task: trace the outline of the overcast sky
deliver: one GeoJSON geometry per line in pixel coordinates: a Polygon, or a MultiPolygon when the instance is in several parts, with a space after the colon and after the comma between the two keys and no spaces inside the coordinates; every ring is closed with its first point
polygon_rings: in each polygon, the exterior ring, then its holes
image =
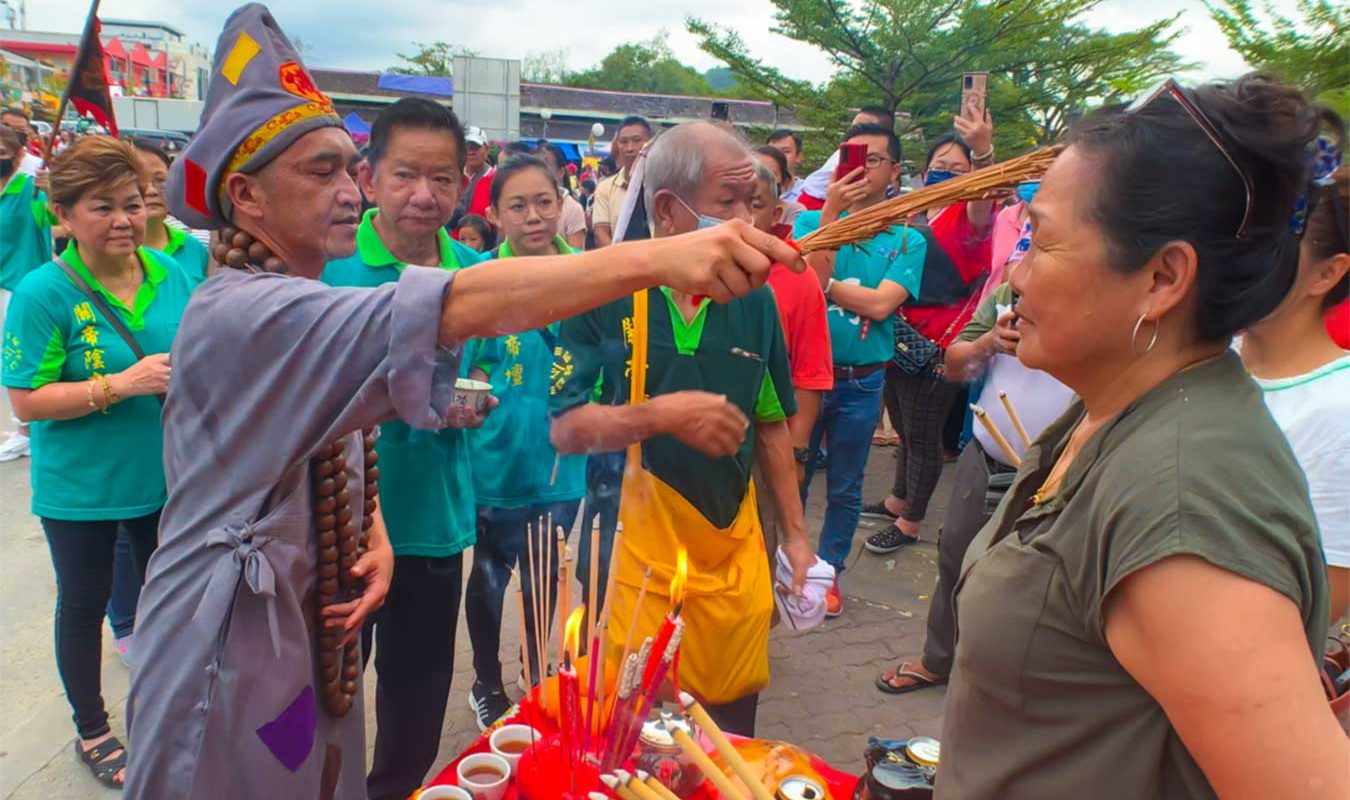
{"type": "MultiPolygon", "coordinates": [[[[665,28],[677,56],[703,70],[717,63],[701,51],[682,23],[686,14],[696,16],[739,30],[754,55],[796,77],[819,81],[829,76],[829,61],[815,48],[769,33],[773,8],[769,0],[686,0],[672,4],[627,0],[295,0],[272,0],[270,7],[287,32],[304,40],[307,60],[316,65],[379,70],[397,62],[396,52],[413,52],[413,42],[443,40],[474,49],[486,57],[521,58],[530,52],[564,48],[570,69],[590,67],[617,44],[649,38],[665,28]]],[[[1084,20],[1093,25],[1117,31],[1137,27],[1179,9],[1188,30],[1176,48],[1185,59],[1203,64],[1197,77],[1231,77],[1244,70],[1240,57],[1231,51],[1199,0],[1106,0],[1084,20]]],[[[102,0],[102,17],[160,20],[183,30],[191,40],[212,46],[233,3],[202,0],[102,0]]],[[[34,30],[75,31],[80,23],[70,9],[83,6],[86,0],[28,0],[29,27],[34,30]]],[[[1276,7],[1289,12],[1296,0],[1275,0],[1276,7]]]]}

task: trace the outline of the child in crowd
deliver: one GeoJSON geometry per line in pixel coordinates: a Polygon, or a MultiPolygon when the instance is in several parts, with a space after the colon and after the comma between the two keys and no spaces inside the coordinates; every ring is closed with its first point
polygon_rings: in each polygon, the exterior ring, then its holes
{"type": "Polygon", "coordinates": [[[463,244],[480,253],[489,251],[495,246],[496,240],[492,227],[483,217],[475,214],[468,214],[460,220],[456,238],[463,244]]]}

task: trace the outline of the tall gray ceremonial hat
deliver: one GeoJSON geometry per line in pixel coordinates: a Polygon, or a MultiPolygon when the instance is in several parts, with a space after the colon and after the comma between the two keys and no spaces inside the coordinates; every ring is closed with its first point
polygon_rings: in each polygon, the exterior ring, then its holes
{"type": "Polygon", "coordinates": [[[171,168],[166,191],[171,213],[194,228],[216,229],[228,224],[233,210],[221,191],[222,180],[232,172],[252,173],[262,168],[303,135],[324,126],[343,127],[330,99],[319,91],[297,53],[266,6],[254,2],[236,9],[227,20],[217,44],[205,104],[197,133],[171,168]]]}

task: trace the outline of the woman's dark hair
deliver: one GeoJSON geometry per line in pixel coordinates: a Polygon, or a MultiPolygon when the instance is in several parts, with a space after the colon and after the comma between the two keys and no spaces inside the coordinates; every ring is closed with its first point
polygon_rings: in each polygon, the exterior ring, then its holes
{"type": "Polygon", "coordinates": [[[477,232],[484,243],[484,252],[491,250],[496,245],[494,231],[488,221],[478,214],[466,214],[459,220],[457,229],[468,227],[472,228],[477,232]]]}
{"type": "Polygon", "coordinates": [[[887,148],[889,156],[895,164],[899,164],[902,157],[901,143],[892,129],[885,126],[873,123],[860,123],[849,128],[844,137],[845,142],[859,136],[881,136],[887,139],[887,148]]]}
{"type": "Polygon", "coordinates": [[[964,154],[967,160],[973,162],[973,152],[971,148],[960,135],[953,131],[951,131],[939,137],[928,150],[924,165],[924,172],[928,169],[937,153],[949,145],[955,144],[964,154]]]}
{"type": "Polygon", "coordinates": [[[19,135],[7,126],[0,125],[0,143],[4,144],[14,151],[13,155],[17,162],[23,155],[22,151],[24,146],[19,135]]]}
{"type": "Polygon", "coordinates": [[[466,145],[464,129],[454,112],[436,102],[423,98],[406,97],[399,100],[382,111],[373,124],[365,158],[373,170],[386,153],[394,129],[403,128],[448,132],[455,141],[459,169],[464,168],[466,145]]]}
{"type": "Polygon", "coordinates": [[[756,149],[756,153],[768,156],[773,159],[777,167],[777,173],[776,180],[785,187],[788,180],[791,176],[786,157],[779,149],[770,145],[765,145],[756,149]]]}
{"type": "Polygon", "coordinates": [[[592,179],[587,178],[581,182],[581,187],[585,190],[589,192],[594,192],[596,188],[596,182],[592,179]]]}
{"type": "MultiPolygon", "coordinates": [[[[1329,185],[1318,187],[1319,196],[1316,205],[1309,214],[1304,238],[1308,245],[1311,257],[1319,261],[1350,251],[1350,164],[1336,170],[1329,185]]],[[[1340,281],[1323,299],[1323,309],[1329,309],[1350,297],[1350,273],[1346,273],[1340,281]]]]}
{"type": "Polygon", "coordinates": [[[143,152],[153,155],[163,162],[165,168],[171,168],[171,159],[163,149],[151,141],[143,138],[136,137],[131,139],[132,144],[138,152],[143,152]]]}
{"type": "Polygon", "coordinates": [[[517,155],[508,158],[499,163],[494,173],[490,189],[490,201],[493,207],[497,207],[506,184],[513,176],[530,169],[539,169],[560,192],[555,173],[544,160],[534,155],[517,155]]]}
{"type": "Polygon", "coordinates": [[[1299,197],[1309,190],[1309,149],[1326,124],[1341,128],[1339,118],[1309,102],[1299,90],[1263,73],[1251,73],[1231,82],[1213,83],[1183,91],[1217,129],[1225,148],[1252,182],[1251,212],[1241,239],[1237,237],[1248,199],[1242,178],[1202,128],[1169,94],[1129,113],[1118,105],[1087,115],[1071,134],[1070,142],[1100,166],[1098,194],[1089,214],[1106,236],[1108,265],[1125,273],[1139,269],[1166,243],[1185,240],[1194,247],[1198,259],[1195,324],[1200,341],[1219,342],[1269,314],[1288,293],[1297,274],[1299,239],[1289,225],[1299,197]]]}

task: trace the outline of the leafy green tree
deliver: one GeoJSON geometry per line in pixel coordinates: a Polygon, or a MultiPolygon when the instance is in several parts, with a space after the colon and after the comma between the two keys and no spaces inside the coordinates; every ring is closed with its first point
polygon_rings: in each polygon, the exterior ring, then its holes
{"type": "Polygon", "coordinates": [[[1144,88],[1159,75],[1187,68],[1168,48],[1179,34],[1173,16],[1136,31],[1114,34],[1093,30],[1075,21],[1079,15],[1099,4],[1100,0],[774,0],[774,32],[822,49],[834,64],[834,73],[819,83],[792,79],[753,55],[736,32],[693,17],[686,22],[690,31],[699,37],[701,49],[727,64],[740,84],[793,111],[809,126],[836,133],[842,130],[858,105],[879,103],[902,114],[901,135],[921,139],[951,129],[951,119],[959,109],[962,72],[990,72],[989,107],[994,118],[997,144],[1005,156],[1054,139],[1072,116],[1087,105],[1113,100],[1144,88]]]}
{"type": "Polygon", "coordinates": [[[389,67],[389,72],[412,75],[439,76],[448,76],[453,74],[452,64],[455,57],[472,57],[478,55],[477,51],[442,41],[436,41],[431,43],[413,42],[418,51],[410,55],[401,53],[395,54],[402,63],[389,67]]]}
{"type": "Polygon", "coordinates": [[[568,75],[565,83],[577,87],[617,91],[693,95],[706,95],[714,93],[706,79],[696,69],[679,61],[670,49],[667,32],[662,31],[650,40],[619,45],[592,68],[568,75]]]}
{"type": "Polygon", "coordinates": [[[1206,8],[1227,38],[1230,46],[1253,66],[1271,71],[1296,84],[1343,115],[1350,114],[1350,6],[1334,4],[1325,0],[1299,0],[1297,7],[1301,19],[1296,21],[1275,12],[1269,4],[1265,6],[1266,25],[1258,16],[1249,0],[1205,0],[1206,8]]]}

